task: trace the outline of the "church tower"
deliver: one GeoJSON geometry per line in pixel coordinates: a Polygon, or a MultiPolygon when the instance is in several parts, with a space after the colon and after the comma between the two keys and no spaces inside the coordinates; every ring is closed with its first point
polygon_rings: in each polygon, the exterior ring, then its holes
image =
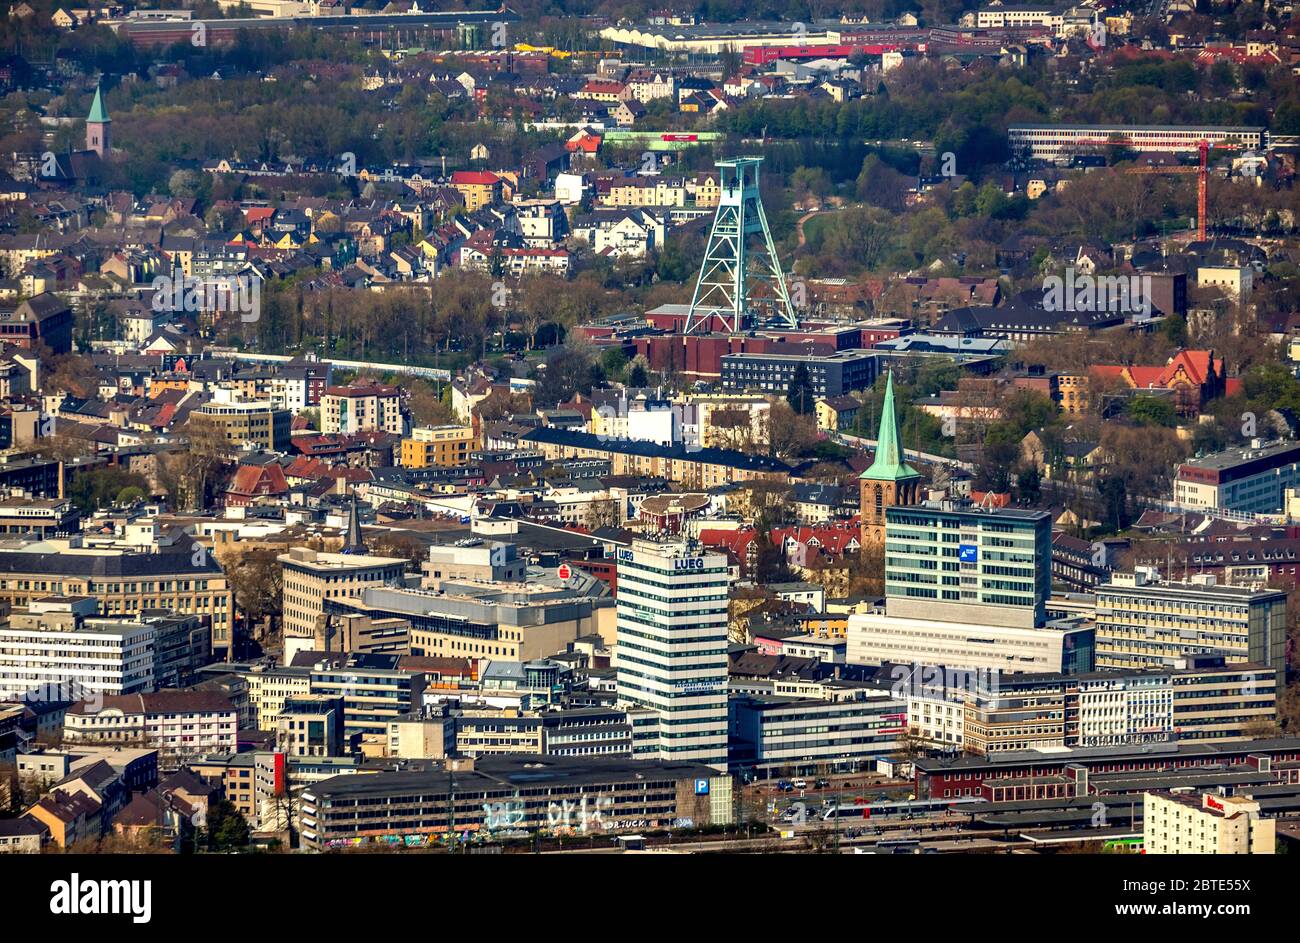
{"type": "Polygon", "coordinates": [[[873,464],[860,475],[860,516],[863,546],[873,543],[882,544],[885,538],[886,509],[895,506],[911,506],[919,503],[922,475],[905,462],[895,406],[891,371],[888,376],[873,464]]]}
{"type": "Polygon", "coordinates": [[[86,149],[97,153],[102,158],[107,157],[111,149],[110,138],[110,119],[102,100],[101,89],[98,85],[90,112],[86,120],[86,149]]]}

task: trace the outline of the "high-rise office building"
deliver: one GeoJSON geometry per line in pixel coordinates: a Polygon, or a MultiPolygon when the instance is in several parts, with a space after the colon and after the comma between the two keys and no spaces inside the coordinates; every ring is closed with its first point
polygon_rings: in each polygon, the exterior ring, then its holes
{"type": "Polygon", "coordinates": [[[628,708],[633,727],[633,747],[635,757],[703,763],[720,770],[727,769],[728,593],[728,565],[724,555],[702,552],[684,540],[662,541],[636,540],[630,548],[619,551],[617,614],[617,686],[619,701],[628,708]]]}
{"type": "Polygon", "coordinates": [[[1033,629],[1044,624],[1051,583],[1051,516],[1046,512],[1007,508],[991,509],[946,503],[888,508],[885,560],[886,607],[889,615],[1033,629]]]}
{"type": "Polygon", "coordinates": [[[847,662],[872,665],[896,664],[987,670],[1003,673],[1052,672],[1076,674],[1093,668],[1093,630],[1080,619],[1048,621],[1045,607],[1050,594],[1051,522],[1049,513],[1006,508],[992,509],[951,502],[930,502],[885,508],[885,613],[861,613],[850,616],[847,637],[847,662]]]}

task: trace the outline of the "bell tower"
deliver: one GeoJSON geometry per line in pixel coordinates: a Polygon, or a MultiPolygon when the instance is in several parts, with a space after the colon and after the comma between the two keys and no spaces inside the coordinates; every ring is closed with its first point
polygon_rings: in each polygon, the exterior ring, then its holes
{"type": "Polygon", "coordinates": [[[891,371],[888,375],[875,454],[872,465],[860,475],[860,516],[863,546],[873,543],[883,544],[885,537],[886,509],[895,506],[912,506],[919,503],[922,475],[905,462],[895,406],[891,371]]]}
{"type": "Polygon", "coordinates": [[[95,152],[102,158],[107,156],[111,150],[110,133],[110,119],[102,100],[101,88],[97,86],[91,109],[86,120],[86,149],[95,152]]]}

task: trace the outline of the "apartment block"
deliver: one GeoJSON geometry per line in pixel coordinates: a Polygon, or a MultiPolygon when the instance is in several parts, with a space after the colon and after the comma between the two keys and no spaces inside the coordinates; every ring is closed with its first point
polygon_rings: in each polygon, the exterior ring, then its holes
{"type": "Polygon", "coordinates": [[[239,400],[232,391],[219,388],[214,390],[212,400],[191,410],[191,417],[214,428],[219,436],[223,438],[230,453],[249,450],[285,451],[289,448],[292,414],[286,409],[277,408],[268,400],[239,400]]]}
{"type": "Polygon", "coordinates": [[[475,448],[476,437],[472,428],[453,425],[422,427],[413,429],[410,436],[401,440],[400,453],[400,464],[407,468],[452,467],[470,464],[470,453],[475,448]]]}
{"type": "Polygon", "coordinates": [[[188,690],[165,690],[155,692],[106,697],[94,702],[82,702],[70,708],[65,718],[64,736],[66,741],[135,746],[144,745],[173,760],[213,752],[233,752],[236,748],[237,711],[227,698],[212,693],[188,690]]]}
{"type": "Polygon", "coordinates": [[[329,386],[321,398],[321,431],[325,433],[349,433],[380,431],[401,435],[404,431],[404,423],[401,411],[401,390],[396,387],[373,383],[361,383],[348,386],[329,386]]]}

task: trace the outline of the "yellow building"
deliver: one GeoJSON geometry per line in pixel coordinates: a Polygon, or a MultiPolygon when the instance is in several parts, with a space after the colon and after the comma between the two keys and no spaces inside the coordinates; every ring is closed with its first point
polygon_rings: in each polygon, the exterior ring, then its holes
{"type": "Polygon", "coordinates": [[[213,399],[191,411],[191,418],[213,427],[224,440],[231,452],[252,449],[268,451],[283,451],[288,449],[292,417],[288,410],[274,408],[269,400],[240,400],[232,390],[218,389],[213,392],[213,399]]]}
{"type": "Polygon", "coordinates": [[[461,196],[464,202],[466,211],[473,212],[482,207],[491,205],[501,200],[503,193],[502,179],[496,174],[486,171],[456,171],[451,177],[451,185],[461,196]]]}
{"type": "Polygon", "coordinates": [[[1063,411],[1071,415],[1078,415],[1088,411],[1089,405],[1089,377],[1085,374],[1059,374],[1058,379],[1058,388],[1060,392],[1060,406],[1063,411]]]}
{"type": "Polygon", "coordinates": [[[612,184],[604,202],[608,205],[618,207],[684,207],[686,203],[686,186],[681,180],[667,180],[662,178],[636,177],[612,184]]]}
{"type": "Polygon", "coordinates": [[[593,434],[543,427],[520,436],[520,442],[541,452],[548,461],[581,458],[608,459],[612,466],[612,474],[647,478],[656,477],[677,483],[688,489],[703,490],[736,482],[755,480],[788,481],[789,466],[776,459],[717,449],[701,452],[678,446],[670,450],[652,443],[632,441],[605,440],[593,434]]]}
{"type": "Polygon", "coordinates": [[[277,557],[282,566],[282,597],[284,656],[287,665],[298,651],[313,650],[317,621],[325,612],[326,602],[360,597],[366,588],[384,586],[401,580],[407,565],[406,559],[360,554],[319,552],[303,547],[295,547],[290,552],[277,557]]]}
{"type": "Polygon", "coordinates": [[[401,440],[400,463],[403,467],[414,468],[463,466],[469,463],[469,455],[475,444],[476,439],[472,428],[457,425],[414,428],[410,437],[401,440]]]}
{"type": "Polygon", "coordinates": [[[695,180],[695,203],[697,207],[717,206],[720,201],[720,187],[718,178],[716,174],[699,174],[695,180]]]}
{"type": "Polygon", "coordinates": [[[1143,797],[1143,828],[1144,850],[1146,854],[1275,854],[1275,821],[1260,817],[1260,802],[1245,796],[1222,796],[1211,794],[1178,794],[1163,792],[1148,792],[1143,797]]]}
{"type": "Polygon", "coordinates": [[[213,649],[222,651],[229,646],[233,615],[233,597],[224,574],[213,555],[197,544],[179,551],[153,552],[87,548],[75,541],[60,537],[33,544],[16,543],[13,547],[0,550],[0,604],[27,608],[33,601],[47,596],[94,597],[103,616],[125,618],[136,617],[145,610],[164,610],[207,618],[211,624],[213,649]]]}

